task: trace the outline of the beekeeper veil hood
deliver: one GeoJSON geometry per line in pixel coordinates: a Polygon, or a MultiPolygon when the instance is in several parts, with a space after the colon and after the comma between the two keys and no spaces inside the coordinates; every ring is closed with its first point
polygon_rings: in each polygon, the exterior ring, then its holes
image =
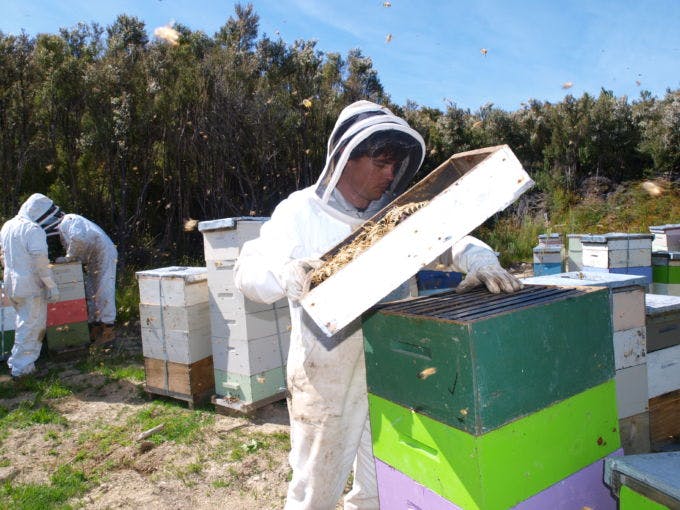
{"type": "Polygon", "coordinates": [[[34,193],[21,205],[18,215],[28,219],[38,224],[46,231],[47,235],[54,235],[58,233],[56,229],[63,215],[59,207],[55,205],[53,201],[45,195],[38,193],[34,193]]]}
{"type": "Polygon", "coordinates": [[[398,160],[393,180],[387,192],[396,196],[404,191],[424,160],[425,144],[419,133],[410,127],[406,121],[394,115],[389,109],[368,101],[358,101],[343,109],[337,120],[328,142],[326,164],[316,184],[316,192],[323,202],[328,203],[348,160],[352,157],[379,155],[386,150],[398,160]]]}

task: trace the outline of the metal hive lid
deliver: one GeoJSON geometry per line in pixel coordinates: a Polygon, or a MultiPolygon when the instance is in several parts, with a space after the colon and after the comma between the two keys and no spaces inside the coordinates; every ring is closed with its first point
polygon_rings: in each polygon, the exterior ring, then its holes
{"type": "Polygon", "coordinates": [[[511,311],[532,306],[543,305],[560,300],[585,294],[596,289],[557,287],[532,285],[512,294],[493,294],[484,289],[478,289],[461,295],[451,291],[386,305],[377,308],[382,312],[392,314],[423,316],[453,321],[468,322],[485,319],[511,311]]]}

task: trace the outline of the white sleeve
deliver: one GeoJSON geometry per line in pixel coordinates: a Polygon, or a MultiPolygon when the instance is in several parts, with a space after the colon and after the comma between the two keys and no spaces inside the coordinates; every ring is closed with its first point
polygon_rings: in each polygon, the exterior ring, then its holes
{"type": "Polygon", "coordinates": [[[280,277],[283,271],[285,264],[295,258],[301,258],[302,244],[299,240],[300,234],[295,227],[305,223],[296,221],[296,212],[285,200],[276,208],[271,217],[261,228],[259,237],[244,244],[235,265],[234,271],[235,285],[248,298],[255,301],[267,303],[272,303],[284,297],[285,293],[280,277]]]}

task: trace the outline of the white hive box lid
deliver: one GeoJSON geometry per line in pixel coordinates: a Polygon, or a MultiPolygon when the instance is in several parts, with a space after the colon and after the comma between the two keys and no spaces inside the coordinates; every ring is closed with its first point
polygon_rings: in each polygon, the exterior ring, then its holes
{"type": "Polygon", "coordinates": [[[171,306],[190,306],[194,304],[208,301],[207,267],[170,266],[168,267],[136,272],[140,293],[140,304],[145,304],[171,306]]]}
{"type": "Polygon", "coordinates": [[[582,243],[607,243],[616,240],[653,240],[653,234],[635,233],[622,233],[614,232],[616,233],[611,233],[596,235],[585,235],[581,237],[582,243]]]}
{"type": "Polygon", "coordinates": [[[650,232],[655,233],[671,233],[680,232],[680,224],[664,224],[666,225],[654,226],[649,226],[650,232]]]}
{"type": "Polygon", "coordinates": [[[246,216],[240,217],[225,218],[198,222],[198,230],[201,232],[208,232],[218,230],[229,230],[237,228],[237,224],[240,222],[247,222],[254,221],[262,223],[268,220],[268,217],[253,217],[246,216]]]}
{"type": "Polygon", "coordinates": [[[652,294],[645,294],[645,306],[647,315],[655,315],[667,312],[680,310],[680,296],[652,294]]]}
{"type": "Polygon", "coordinates": [[[531,285],[577,286],[598,286],[607,287],[611,289],[636,285],[646,285],[646,277],[637,275],[597,272],[573,271],[551,275],[522,278],[521,280],[524,284],[531,285]]]}
{"type": "Polygon", "coordinates": [[[153,269],[151,270],[139,271],[135,273],[138,279],[146,278],[153,279],[181,279],[188,283],[193,283],[202,281],[207,279],[207,267],[170,266],[169,267],[153,269]]]}
{"type": "MultiPolygon", "coordinates": [[[[495,213],[503,210],[534,184],[508,146],[503,145],[455,154],[426,177],[367,221],[374,222],[381,220],[393,207],[429,200],[427,205],[419,209],[333,275],[311,290],[301,301],[302,306],[324,333],[331,336],[346,326],[495,213]]],[[[323,257],[326,261],[342,246],[350,243],[363,228],[359,227],[355,232],[323,257]]]]}

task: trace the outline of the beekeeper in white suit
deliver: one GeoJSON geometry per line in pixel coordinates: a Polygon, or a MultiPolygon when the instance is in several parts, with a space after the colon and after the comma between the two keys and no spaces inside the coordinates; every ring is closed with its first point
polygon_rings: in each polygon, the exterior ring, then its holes
{"type": "MultiPolygon", "coordinates": [[[[362,334],[359,319],[328,339],[299,305],[309,269],[318,266],[320,256],[345,238],[367,219],[406,189],[423,160],[425,147],[421,136],[387,109],[367,101],[360,101],[344,108],[329,139],[326,165],[315,185],[293,193],[276,207],[269,221],[262,226],[259,238],[244,244],[235,267],[235,284],[250,299],[270,304],[286,295],[289,299],[292,327],[287,369],[291,439],[290,463],[293,471],[287,494],[285,509],[332,510],[341,496],[352,466],[354,470],[353,488],[345,497],[344,509],[378,509],[377,485],[370,436],[362,334]]],[[[520,282],[502,269],[491,248],[473,238],[466,237],[444,256],[452,270],[468,273],[460,287],[464,290],[484,283],[493,292],[512,292],[521,288],[520,282]]],[[[405,284],[390,296],[396,297],[399,290],[406,292],[409,286],[405,284]]]]}
{"type": "Polygon", "coordinates": [[[35,362],[39,356],[46,327],[47,309],[46,302],[56,302],[59,297],[59,291],[49,266],[46,232],[38,223],[53,206],[52,201],[40,194],[33,194],[22,205],[17,215],[5,223],[0,231],[0,253],[4,269],[5,291],[16,312],[15,341],[8,362],[12,377],[16,378],[28,375],[35,372],[35,362]]]}
{"type": "Polygon", "coordinates": [[[55,262],[62,263],[78,260],[83,263],[85,290],[89,322],[94,343],[103,345],[115,340],[114,324],[116,316],[115,293],[117,260],[118,256],[116,246],[102,229],[93,222],[77,214],[64,214],[59,211],[47,231],[47,236],[58,235],[66,253],[64,257],[58,257],[55,262]]]}

